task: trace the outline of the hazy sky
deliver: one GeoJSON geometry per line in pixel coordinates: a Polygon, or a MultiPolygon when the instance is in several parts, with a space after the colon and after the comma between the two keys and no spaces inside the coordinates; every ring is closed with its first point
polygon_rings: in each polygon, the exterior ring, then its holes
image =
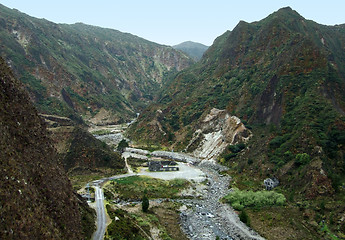
{"type": "Polygon", "coordinates": [[[42,0],[1,0],[0,3],[10,8],[15,8],[34,17],[43,18],[58,23],[69,23],[82,22],[87,24],[110,28],[130,33],[161,44],[174,45],[188,40],[202,43],[206,45],[211,45],[215,38],[228,30],[232,30],[240,20],[251,22],[260,20],[282,7],[290,6],[306,18],[323,24],[332,25],[345,23],[345,0],[294,0],[235,0],[212,0],[208,1],[200,0],[95,0],[58,0],[54,1],[42,0]]]}

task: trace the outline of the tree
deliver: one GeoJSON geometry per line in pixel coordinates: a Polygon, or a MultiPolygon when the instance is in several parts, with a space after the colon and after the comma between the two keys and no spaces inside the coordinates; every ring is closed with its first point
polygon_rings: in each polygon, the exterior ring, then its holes
{"type": "Polygon", "coordinates": [[[142,210],[143,212],[147,212],[149,207],[149,200],[146,195],[144,195],[142,201],[142,210]]]}
{"type": "Polygon", "coordinates": [[[123,152],[123,151],[126,147],[130,147],[129,146],[128,142],[124,139],[122,139],[119,143],[117,149],[117,151],[122,152],[123,152]]]}
{"type": "Polygon", "coordinates": [[[295,164],[298,166],[305,165],[310,162],[310,156],[306,153],[301,153],[303,154],[298,154],[296,155],[295,164]]]}
{"type": "Polygon", "coordinates": [[[250,226],[250,221],[249,217],[244,209],[243,209],[240,214],[239,216],[240,220],[248,226],[250,226]]]}

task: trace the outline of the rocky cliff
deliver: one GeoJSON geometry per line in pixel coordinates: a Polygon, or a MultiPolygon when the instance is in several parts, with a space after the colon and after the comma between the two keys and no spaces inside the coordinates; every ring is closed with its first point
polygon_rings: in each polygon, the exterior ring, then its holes
{"type": "Polygon", "coordinates": [[[21,83],[15,79],[4,61],[0,58],[0,130],[1,134],[0,143],[0,173],[1,177],[0,186],[0,239],[83,239],[91,236],[94,226],[93,214],[82,200],[72,191],[72,187],[64,171],[57,160],[57,156],[47,132],[44,123],[38,115],[21,83]]]}
{"type": "Polygon", "coordinates": [[[232,145],[240,143],[246,143],[251,136],[251,131],[247,129],[238,117],[234,116],[230,116],[225,110],[221,110],[213,108],[210,112],[200,123],[191,140],[186,148],[187,151],[192,153],[195,157],[203,159],[216,161],[220,154],[225,150],[228,145],[232,145]]]}
{"type": "Polygon", "coordinates": [[[2,46],[0,53],[13,69],[16,75],[26,86],[32,99],[40,112],[74,117],[83,114],[84,118],[98,120],[105,124],[128,120],[139,110],[153,100],[155,92],[164,84],[167,76],[187,67],[194,62],[188,57],[170,47],[153,43],[133,35],[113,30],[90,26],[80,23],[70,25],[53,23],[46,20],[33,18],[16,10],[12,10],[0,5],[0,42],[2,46]]]}

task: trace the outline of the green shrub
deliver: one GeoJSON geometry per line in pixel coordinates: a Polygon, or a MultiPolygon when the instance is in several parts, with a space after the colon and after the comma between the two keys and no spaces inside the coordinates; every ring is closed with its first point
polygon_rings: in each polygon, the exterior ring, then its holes
{"type": "Polygon", "coordinates": [[[228,161],[232,158],[236,157],[238,155],[235,153],[230,153],[225,155],[224,154],[224,158],[227,162],[228,161]]]}
{"type": "Polygon", "coordinates": [[[142,200],[142,210],[143,212],[147,212],[149,207],[149,200],[145,194],[142,200]]]}
{"type": "Polygon", "coordinates": [[[243,204],[242,206],[239,202],[234,202],[232,205],[232,207],[236,210],[240,211],[243,210],[244,206],[243,208],[243,204]]]}
{"type": "Polygon", "coordinates": [[[245,210],[242,210],[239,216],[240,220],[247,225],[250,226],[250,221],[249,217],[246,212],[245,210]]]}
{"type": "Polygon", "coordinates": [[[233,145],[229,145],[228,148],[232,153],[237,153],[241,151],[245,148],[245,144],[243,143],[238,143],[240,144],[233,145]]]}
{"type": "Polygon", "coordinates": [[[300,166],[301,165],[305,165],[310,162],[310,157],[307,153],[303,153],[301,154],[297,154],[295,160],[296,165],[300,166]]]}
{"type": "Polygon", "coordinates": [[[129,147],[129,146],[128,142],[124,139],[122,139],[119,143],[117,147],[117,151],[122,152],[125,148],[129,147]]]}
{"type": "Polygon", "coordinates": [[[251,191],[243,191],[237,190],[233,192],[224,197],[225,201],[229,203],[234,208],[237,210],[240,210],[246,207],[253,207],[258,208],[268,206],[273,206],[275,205],[280,206],[285,204],[286,200],[285,196],[283,194],[277,193],[273,191],[259,191],[255,192],[251,191]]]}

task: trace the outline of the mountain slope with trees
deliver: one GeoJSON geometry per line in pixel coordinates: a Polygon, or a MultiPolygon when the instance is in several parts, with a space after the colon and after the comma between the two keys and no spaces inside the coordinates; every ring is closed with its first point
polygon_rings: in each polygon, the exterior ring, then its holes
{"type": "MultiPolygon", "coordinates": [[[[232,115],[239,117],[252,132],[253,136],[244,149],[234,153],[230,146],[218,160],[231,168],[231,174],[245,180],[260,189],[259,181],[263,181],[267,177],[277,177],[280,181],[281,191],[287,194],[292,205],[307,199],[301,214],[307,215],[308,229],[315,232],[322,217],[336,231],[343,237],[345,224],[341,216],[344,206],[342,196],[345,172],[345,51],[345,25],[325,26],[306,19],[290,8],[283,8],[260,21],[252,23],[241,22],[232,30],[217,38],[198,63],[179,73],[165,90],[161,92],[159,101],[144,111],[137,122],[130,128],[129,135],[138,142],[153,144],[160,143],[175,149],[185,149],[201,121],[213,108],[225,109],[232,115]],[[315,211],[323,202],[322,213],[315,211]],[[326,212],[324,205],[328,203],[326,212]]],[[[249,188],[244,184],[239,184],[239,188],[249,188]]],[[[263,231],[269,231],[266,225],[263,231]]]]}
{"type": "Polygon", "coordinates": [[[81,114],[86,118],[92,118],[99,113],[106,123],[124,121],[136,116],[134,114],[153,100],[155,93],[164,83],[167,76],[183,69],[193,63],[190,58],[170,47],[157,44],[127,33],[87,25],[80,23],[70,25],[64,24],[56,24],[43,19],[34,18],[18,11],[0,5],[0,42],[2,46],[0,53],[11,67],[16,75],[26,86],[32,99],[40,112],[75,117],[81,114]]]}

